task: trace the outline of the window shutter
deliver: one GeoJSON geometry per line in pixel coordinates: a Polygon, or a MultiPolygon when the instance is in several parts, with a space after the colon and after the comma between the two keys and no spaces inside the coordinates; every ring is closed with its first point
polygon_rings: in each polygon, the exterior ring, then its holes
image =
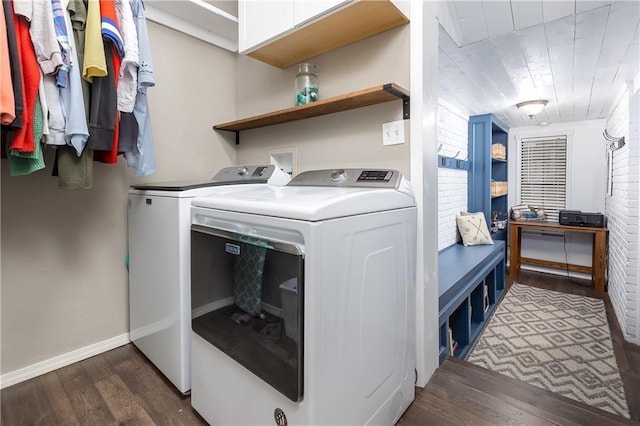
{"type": "Polygon", "coordinates": [[[521,140],[521,166],[520,189],[521,203],[544,209],[547,216],[547,221],[554,222],[558,221],[559,210],[564,209],[566,204],[566,151],[567,141],[566,137],[550,137],[548,138],[527,138],[521,140]]]}

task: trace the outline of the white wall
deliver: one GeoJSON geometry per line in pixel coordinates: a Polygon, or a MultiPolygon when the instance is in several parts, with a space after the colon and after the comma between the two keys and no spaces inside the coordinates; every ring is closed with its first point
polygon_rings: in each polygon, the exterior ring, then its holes
{"type": "Polygon", "coordinates": [[[618,98],[606,121],[607,131],[615,137],[625,136],[626,146],[613,152],[613,194],[606,197],[606,213],[608,217],[609,239],[609,273],[608,290],[614,310],[626,340],[640,345],[640,285],[638,248],[640,241],[638,219],[640,207],[639,197],[640,187],[639,137],[640,131],[640,94],[631,82],[627,88],[618,98]]]}
{"type": "Polygon", "coordinates": [[[235,55],[149,22],[149,33],[156,74],[156,87],[148,89],[158,173],[148,178],[136,178],[132,170],[127,170],[122,159],[115,165],[94,164],[94,188],[86,191],[57,190],[57,180],[51,176],[52,152],[47,150],[46,169],[25,177],[10,177],[6,163],[2,161],[1,202],[1,362],[2,386],[23,380],[39,368],[56,368],[55,363],[42,364],[49,360],[64,361],[66,354],[84,354],[109,349],[109,345],[126,344],[128,337],[128,285],[125,261],[127,250],[127,191],[130,184],[141,181],[210,178],[215,170],[235,162],[235,149],[211,129],[213,123],[235,118],[235,55]]]}
{"type": "MultiPolygon", "coordinates": [[[[442,168],[441,166],[438,170],[438,251],[458,242],[458,236],[456,222],[456,215],[463,211],[467,211],[468,201],[468,170],[442,168]]],[[[441,103],[438,108],[438,147],[440,147],[439,155],[458,158],[463,160],[468,159],[468,118],[452,108],[441,103]]]]}
{"type": "MultiPolygon", "coordinates": [[[[520,161],[519,142],[522,138],[561,135],[567,135],[567,200],[566,208],[591,212],[605,212],[606,170],[606,157],[604,141],[602,135],[605,125],[604,120],[591,120],[582,122],[560,123],[542,127],[536,126],[511,128],[509,132],[509,188],[508,205],[512,206],[520,203],[518,191],[518,165],[520,161]]],[[[568,263],[591,266],[591,236],[574,233],[568,233],[564,243],[562,237],[536,236],[534,231],[522,237],[522,256],[544,260],[555,261],[567,259],[568,263]]],[[[553,269],[535,268],[529,265],[523,265],[523,267],[553,273],[567,274],[566,272],[553,269]]],[[[582,274],[570,273],[582,278],[588,277],[582,274]]]]}
{"type": "Polygon", "coordinates": [[[438,181],[437,170],[437,126],[439,25],[437,19],[438,3],[411,1],[410,43],[411,107],[412,118],[411,123],[412,136],[411,151],[411,176],[416,196],[418,219],[417,227],[416,312],[417,386],[424,387],[438,366],[439,329],[438,325],[438,301],[437,202],[438,181]]]}

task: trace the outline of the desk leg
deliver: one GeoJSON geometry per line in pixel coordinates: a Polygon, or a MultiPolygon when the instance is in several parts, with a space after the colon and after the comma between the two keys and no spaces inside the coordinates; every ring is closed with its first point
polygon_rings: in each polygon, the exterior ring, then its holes
{"type": "Polygon", "coordinates": [[[521,251],[520,244],[521,240],[520,231],[521,231],[520,227],[514,224],[509,224],[509,248],[510,252],[509,263],[509,275],[512,279],[516,279],[520,268],[521,251]]]}
{"type": "Polygon", "coordinates": [[[605,289],[606,256],[607,251],[606,246],[606,232],[594,232],[593,258],[592,271],[593,271],[595,287],[596,291],[600,293],[604,293],[605,289]]]}

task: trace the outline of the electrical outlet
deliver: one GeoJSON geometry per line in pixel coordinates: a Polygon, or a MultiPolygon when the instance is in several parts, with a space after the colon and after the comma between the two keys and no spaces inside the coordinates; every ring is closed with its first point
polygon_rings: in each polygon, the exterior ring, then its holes
{"type": "Polygon", "coordinates": [[[383,132],[383,145],[385,146],[389,145],[404,144],[404,120],[399,120],[391,122],[387,123],[384,123],[382,128],[383,132]]]}
{"type": "Polygon", "coordinates": [[[269,151],[270,157],[270,163],[276,166],[291,176],[295,175],[297,171],[297,147],[284,147],[269,151]]]}

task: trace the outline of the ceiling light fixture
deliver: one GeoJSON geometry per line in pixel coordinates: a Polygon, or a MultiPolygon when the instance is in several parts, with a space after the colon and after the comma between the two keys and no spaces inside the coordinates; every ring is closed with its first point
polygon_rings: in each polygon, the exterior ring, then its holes
{"type": "Polygon", "coordinates": [[[518,103],[516,107],[522,111],[531,118],[538,113],[542,111],[549,101],[545,99],[540,100],[531,100],[518,103]]]}

